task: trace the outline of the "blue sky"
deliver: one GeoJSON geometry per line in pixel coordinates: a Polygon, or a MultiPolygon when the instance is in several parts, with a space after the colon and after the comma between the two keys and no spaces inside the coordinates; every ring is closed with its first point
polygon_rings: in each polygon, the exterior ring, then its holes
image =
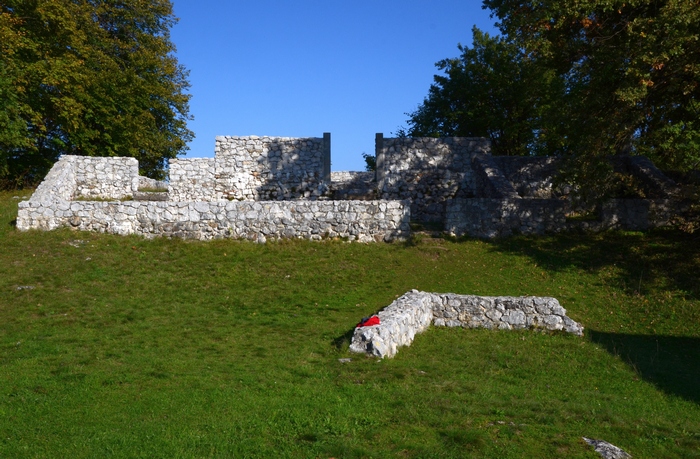
{"type": "Polygon", "coordinates": [[[494,22],[478,0],[317,0],[284,1],[280,0],[172,0],[179,23],[173,28],[171,38],[177,48],[177,58],[190,72],[191,113],[195,118],[188,126],[197,136],[190,144],[189,157],[212,157],[216,135],[260,135],[298,137],[321,137],[324,131],[332,134],[332,171],[364,169],[363,152],[374,154],[374,134],[381,131],[388,137],[406,123],[406,113],[415,110],[425,97],[437,71],[434,65],[438,60],[459,55],[458,44],[471,45],[473,25],[495,34],[494,22]]]}

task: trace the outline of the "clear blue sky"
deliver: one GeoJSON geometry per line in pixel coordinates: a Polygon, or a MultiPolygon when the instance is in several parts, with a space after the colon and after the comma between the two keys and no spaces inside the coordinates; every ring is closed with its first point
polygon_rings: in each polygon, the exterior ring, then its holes
{"type": "Polygon", "coordinates": [[[388,137],[406,123],[406,112],[414,111],[427,94],[437,70],[434,64],[441,59],[459,56],[458,43],[471,46],[473,25],[495,34],[494,22],[478,0],[191,0],[172,0],[179,23],[173,28],[171,37],[176,46],[178,61],[190,71],[191,114],[196,118],[188,126],[197,136],[190,144],[189,157],[212,157],[216,135],[260,135],[298,137],[321,137],[324,131],[332,134],[332,171],[364,169],[363,152],[374,154],[374,134],[381,131],[388,137]]]}

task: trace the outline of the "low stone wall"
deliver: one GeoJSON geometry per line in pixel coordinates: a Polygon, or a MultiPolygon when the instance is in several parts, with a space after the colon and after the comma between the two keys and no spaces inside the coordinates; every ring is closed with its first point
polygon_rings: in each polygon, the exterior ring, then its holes
{"type": "Polygon", "coordinates": [[[169,187],[167,182],[153,179],[143,176],[138,176],[138,191],[151,190],[155,190],[161,192],[167,192],[169,187]]]}
{"type": "Polygon", "coordinates": [[[414,220],[428,222],[442,222],[445,215],[445,203],[450,198],[474,196],[476,190],[475,177],[471,166],[472,156],[477,153],[487,153],[490,149],[490,141],[483,138],[384,138],[382,134],[377,134],[375,147],[376,161],[376,178],[379,195],[384,199],[407,199],[411,201],[411,213],[414,220]]]}
{"type": "Polygon", "coordinates": [[[29,200],[36,201],[45,201],[99,198],[106,199],[119,199],[130,198],[139,187],[138,161],[133,158],[111,157],[88,157],[69,155],[64,155],[57,161],[29,200]]]}
{"type": "Polygon", "coordinates": [[[72,200],[76,190],[76,181],[71,156],[62,156],[54,165],[29,199],[31,203],[50,202],[60,200],[67,201],[72,200]]]}
{"type": "Polygon", "coordinates": [[[671,225],[673,218],[688,208],[688,203],[681,202],[673,199],[612,199],[602,204],[599,219],[588,223],[588,230],[599,230],[620,229],[634,231],[645,231],[652,228],[662,227],[671,225]]]}
{"type": "Polygon", "coordinates": [[[428,294],[414,290],[400,297],[378,313],[381,325],[356,328],[350,346],[350,352],[365,353],[379,357],[392,357],[397,353],[399,346],[410,346],[416,334],[422,332],[429,327],[433,319],[433,298],[428,294]]]}
{"type": "Polygon", "coordinates": [[[333,184],[342,185],[350,183],[359,182],[365,183],[366,182],[373,182],[375,179],[375,172],[359,171],[336,171],[331,173],[331,181],[333,184]]]}
{"type": "Polygon", "coordinates": [[[468,235],[473,237],[490,239],[500,237],[505,237],[515,234],[539,234],[554,233],[567,229],[567,221],[566,216],[569,206],[567,201],[555,199],[504,199],[482,198],[448,200],[445,223],[445,231],[454,236],[468,235]]]}
{"type": "Polygon", "coordinates": [[[570,208],[570,201],[559,199],[506,199],[470,198],[449,200],[447,204],[445,223],[445,231],[452,236],[467,236],[490,239],[509,236],[514,234],[537,235],[556,233],[564,231],[576,231],[597,232],[611,230],[645,231],[649,229],[672,225],[673,218],[687,208],[689,204],[670,199],[611,199],[603,203],[598,218],[591,220],[566,219],[570,208]]]}
{"type": "Polygon", "coordinates": [[[506,330],[519,329],[539,329],[553,331],[563,331],[581,336],[584,328],[566,315],[566,311],[555,298],[545,297],[491,297],[467,295],[448,294],[433,294],[433,306],[434,325],[439,326],[498,329],[506,330]]]}
{"type": "Polygon", "coordinates": [[[642,182],[647,192],[656,197],[666,198],[676,195],[680,192],[678,185],[671,179],[664,174],[655,166],[651,160],[643,156],[629,156],[624,158],[627,167],[630,173],[639,178],[642,182]]]}
{"type": "Polygon", "coordinates": [[[378,313],[380,325],[356,328],[350,346],[352,352],[365,353],[382,358],[395,356],[399,347],[410,345],[417,334],[427,329],[431,322],[437,326],[498,329],[504,330],[521,329],[538,329],[554,331],[563,331],[581,336],[584,328],[566,315],[566,311],[555,298],[541,297],[487,297],[467,295],[429,293],[412,290],[393,302],[389,306],[378,313]]]}
{"type": "Polygon", "coordinates": [[[56,200],[39,202],[31,200],[19,203],[17,226],[19,230],[39,229],[48,230],[63,227],[123,235],[136,234],[148,237],[160,236],[189,238],[205,240],[223,238],[246,239],[261,242],[272,240],[294,238],[316,240],[327,238],[344,238],[351,241],[368,242],[402,240],[410,234],[408,204],[396,201],[303,201],[263,202],[243,201],[187,202],[153,202],[131,201],[117,202],[56,200]]]}

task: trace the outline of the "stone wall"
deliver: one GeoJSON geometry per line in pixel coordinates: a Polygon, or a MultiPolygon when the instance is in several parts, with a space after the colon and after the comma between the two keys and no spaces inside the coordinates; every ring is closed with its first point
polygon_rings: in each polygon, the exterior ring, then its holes
{"type": "Polygon", "coordinates": [[[554,233],[567,229],[567,221],[566,217],[569,207],[568,201],[554,199],[525,199],[461,198],[448,201],[445,222],[445,231],[454,236],[468,235],[479,238],[489,238],[505,237],[515,234],[539,234],[554,233]]]}
{"type": "MultiPolygon", "coordinates": [[[[216,172],[219,166],[218,159],[189,159],[173,160],[170,169],[170,184],[138,176],[138,162],[132,158],[97,158],[65,156],[57,162],[29,200],[20,203],[17,224],[19,230],[39,229],[50,230],[61,227],[118,234],[139,234],[147,237],[170,236],[201,239],[227,238],[242,238],[263,242],[270,239],[293,238],[311,239],[336,238],[361,241],[389,241],[406,238],[410,233],[408,204],[400,201],[317,201],[308,199],[283,202],[291,196],[277,196],[278,201],[253,201],[240,198],[232,200],[219,199],[217,188],[222,182],[216,172]],[[139,191],[139,187],[146,187],[147,191],[139,191]]],[[[278,145],[285,153],[277,158],[275,149],[261,150],[278,159],[268,161],[264,167],[278,164],[271,175],[281,179],[305,177],[296,172],[299,164],[320,151],[330,138],[318,139],[291,139],[271,140],[267,138],[237,144],[251,146],[256,153],[259,145],[278,145]],[[294,149],[285,149],[284,145],[292,145],[294,149]]],[[[314,177],[330,180],[330,172],[323,164],[314,177]]],[[[290,197],[311,197],[305,192],[290,197]]],[[[225,165],[227,153],[223,153],[225,165]]]]}
{"type": "Polygon", "coordinates": [[[330,134],[324,134],[323,138],[256,137],[258,136],[242,137],[220,136],[216,138],[215,154],[216,158],[216,199],[256,200],[274,200],[313,199],[323,195],[330,182],[330,134]]]}
{"type": "Polygon", "coordinates": [[[153,179],[143,176],[138,176],[138,191],[148,190],[152,190],[156,191],[167,192],[169,187],[167,182],[153,179]]]}
{"type": "Polygon", "coordinates": [[[209,201],[217,199],[216,192],[216,180],[215,176],[216,164],[216,158],[188,158],[184,159],[170,159],[169,164],[169,198],[174,201],[209,201]]]}
{"type": "Polygon", "coordinates": [[[613,229],[620,229],[638,231],[644,231],[653,228],[669,226],[675,216],[687,209],[689,203],[683,203],[673,199],[611,199],[602,205],[599,219],[602,230],[613,229]]]}
{"type": "Polygon", "coordinates": [[[17,226],[19,230],[39,229],[50,230],[62,227],[124,235],[136,234],[148,237],[160,236],[189,238],[205,240],[223,238],[247,239],[258,242],[292,238],[318,240],[325,238],[341,238],[353,241],[368,242],[402,240],[409,236],[409,211],[406,203],[395,201],[274,201],[152,202],[130,201],[117,202],[56,200],[39,202],[27,201],[19,203],[17,226]]]}
{"type": "Polygon", "coordinates": [[[69,155],[63,155],[49,172],[30,199],[34,201],[43,201],[99,198],[104,199],[120,199],[131,198],[139,186],[138,161],[133,158],[111,157],[88,157],[69,155]]]}
{"type": "Polygon", "coordinates": [[[680,190],[677,184],[671,179],[664,174],[655,166],[651,160],[643,156],[630,156],[623,157],[629,172],[640,179],[646,189],[648,195],[658,198],[667,198],[678,194],[680,190]]]}
{"type": "Polygon", "coordinates": [[[384,138],[382,134],[377,134],[375,147],[376,161],[376,178],[379,195],[383,199],[407,199],[411,201],[411,210],[412,218],[419,221],[434,222],[442,222],[445,216],[445,206],[447,199],[472,196],[476,193],[476,182],[471,165],[473,155],[477,153],[487,153],[490,149],[490,141],[483,138],[384,138]]]}
{"type": "MultiPolygon", "coordinates": [[[[216,222],[200,215],[189,220],[173,219],[175,203],[190,206],[195,203],[220,202],[218,210],[223,212],[226,202],[365,200],[404,201],[409,203],[411,217],[417,222],[439,222],[450,235],[489,238],[520,234],[540,234],[571,230],[601,231],[607,229],[645,230],[652,227],[669,225],[683,206],[675,198],[678,187],[643,157],[618,157],[610,159],[616,171],[634,174],[646,188],[645,195],[655,199],[618,199],[607,201],[594,220],[566,219],[572,202],[553,188],[553,178],[559,165],[555,158],[491,157],[489,140],[477,138],[384,138],[381,133],[376,136],[376,173],[358,172],[330,173],[330,133],[322,138],[242,137],[217,137],[215,158],[174,159],[169,162],[169,183],[154,181],[138,176],[138,162],[131,158],[101,158],[65,156],[60,159],[20,213],[18,227],[23,228],[51,228],[65,225],[64,217],[74,219],[83,216],[69,212],[87,212],[88,216],[114,215],[114,222],[89,226],[93,229],[123,233],[122,228],[137,228],[129,231],[146,234],[186,234],[190,237],[243,237],[243,230],[226,230],[233,225],[228,217],[216,216],[216,222]],[[75,199],[132,200],[142,202],[159,201],[166,202],[162,216],[158,211],[142,217],[142,205],[119,207],[113,203],[104,208],[108,211],[66,205],[75,199]],[[139,219],[152,217],[168,226],[140,226],[130,222],[137,213],[139,219]],[[201,229],[200,221],[207,221],[212,230],[201,229]],[[117,217],[118,211],[129,212],[129,218],[117,217]],[[181,229],[170,231],[173,224],[181,229]]],[[[299,233],[286,227],[284,233],[313,238],[320,233],[350,237],[362,233],[365,240],[392,230],[368,222],[369,233],[355,227],[352,234],[341,228],[352,222],[340,219],[328,228],[314,215],[314,225],[288,219],[288,225],[303,225],[299,233]]],[[[250,234],[266,234],[249,220],[250,234]]],[[[372,210],[378,219],[383,211],[372,210]]],[[[268,233],[278,238],[277,229],[268,233]]],[[[87,224],[79,223],[75,227],[85,228],[87,224]]]]}
{"type": "Polygon", "coordinates": [[[687,206],[673,198],[677,190],[675,183],[654,167],[648,159],[643,157],[615,157],[610,159],[616,171],[634,175],[645,187],[645,194],[656,199],[610,199],[602,204],[593,220],[567,219],[572,205],[565,192],[566,187],[554,188],[554,179],[561,163],[561,159],[548,157],[493,157],[487,154],[474,154],[471,164],[477,187],[476,197],[447,199],[444,224],[447,233],[458,236],[465,235],[482,238],[504,237],[514,234],[542,234],[576,230],[601,231],[612,229],[641,230],[670,225],[674,217],[687,206]]]}
{"type": "Polygon", "coordinates": [[[525,329],[536,329],[554,331],[562,331],[583,336],[583,327],[566,315],[566,311],[555,298],[541,297],[489,297],[466,295],[429,293],[413,290],[399,298],[377,314],[380,320],[380,325],[355,328],[350,348],[352,352],[365,353],[379,357],[394,357],[399,347],[410,345],[416,335],[427,329],[431,322],[436,326],[498,329],[502,330],[525,329]]]}
{"type": "Polygon", "coordinates": [[[375,172],[340,171],[342,172],[331,172],[331,183],[329,193],[332,199],[349,200],[371,200],[377,198],[375,172]]]}
{"type": "Polygon", "coordinates": [[[452,236],[468,235],[473,237],[490,239],[509,236],[514,234],[537,235],[567,231],[577,231],[596,232],[612,230],[645,231],[649,229],[671,225],[674,217],[686,209],[689,205],[672,199],[611,199],[603,203],[597,217],[589,220],[566,219],[571,207],[569,201],[561,199],[511,199],[471,198],[448,200],[445,224],[445,231],[452,236]]]}
{"type": "Polygon", "coordinates": [[[138,162],[135,158],[119,157],[101,157],[67,156],[72,165],[76,186],[74,198],[88,199],[92,198],[115,199],[131,198],[138,187],[138,179],[139,175],[138,162]]]}
{"type": "Polygon", "coordinates": [[[472,159],[471,164],[476,185],[476,191],[475,195],[480,198],[511,199],[519,199],[520,197],[513,185],[504,174],[496,160],[496,158],[488,154],[475,154],[472,159]]]}
{"type": "Polygon", "coordinates": [[[72,200],[76,190],[76,182],[72,159],[74,157],[65,155],[61,157],[54,165],[40,184],[30,198],[29,202],[35,203],[72,200]]]}
{"type": "Polygon", "coordinates": [[[326,193],[330,184],[330,133],[321,138],[261,137],[255,136],[242,137],[216,136],[215,158],[170,159],[169,180],[171,199],[183,201],[242,200],[260,201],[275,200],[319,199],[326,193]]]}
{"type": "Polygon", "coordinates": [[[554,189],[553,180],[557,173],[561,162],[557,157],[523,157],[493,156],[494,165],[499,169],[520,197],[525,198],[548,199],[557,197],[560,194],[554,189]]]}

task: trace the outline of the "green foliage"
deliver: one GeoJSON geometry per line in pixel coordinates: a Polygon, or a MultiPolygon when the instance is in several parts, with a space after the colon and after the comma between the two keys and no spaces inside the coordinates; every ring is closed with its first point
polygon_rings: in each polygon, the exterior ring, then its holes
{"type": "Polygon", "coordinates": [[[0,144],[0,182],[5,186],[16,186],[39,181],[61,154],[97,156],[130,156],[138,159],[143,173],[155,178],[162,178],[165,161],[185,151],[192,134],[186,127],[188,116],[187,73],[173,55],[174,47],[169,38],[169,29],[175,21],[170,0],[89,1],[85,0],[5,0],[0,3],[0,144]]]}
{"type": "Polygon", "coordinates": [[[227,240],[205,242],[116,236],[67,230],[18,232],[12,226],[21,192],[0,193],[0,457],[356,457],[593,458],[598,456],[580,440],[582,436],[606,439],[637,457],[692,458],[700,451],[700,284],[700,247],[695,237],[675,232],[632,233],[452,242],[426,237],[409,244],[355,244],[293,241],[261,245],[227,240]],[[391,359],[380,361],[347,352],[347,339],[355,324],[412,288],[428,291],[500,295],[556,296],[571,317],[585,325],[585,337],[543,333],[431,328],[391,359]]]}
{"type": "Polygon", "coordinates": [[[697,122],[700,115],[700,9],[697,0],[652,1],[648,0],[566,0],[554,2],[534,2],[523,0],[484,0],[485,4],[500,21],[499,28],[512,42],[526,50],[528,55],[555,70],[566,86],[566,93],[561,102],[564,123],[563,152],[578,157],[601,157],[615,153],[646,154],[662,168],[684,170],[697,167],[700,162],[700,127],[697,122]]]}
{"type": "Polygon", "coordinates": [[[461,48],[460,58],[443,60],[436,65],[446,74],[436,76],[428,96],[418,110],[410,114],[408,134],[414,136],[484,136],[491,138],[493,154],[506,155],[553,154],[569,158],[561,179],[574,185],[582,200],[592,202],[609,196],[612,171],[606,161],[611,154],[645,154],[661,169],[685,171],[700,167],[700,6],[696,0],[570,0],[539,2],[524,0],[485,0],[484,4],[498,19],[502,37],[491,37],[474,28],[473,48],[461,48]]]}
{"type": "Polygon", "coordinates": [[[558,148],[557,139],[553,135],[553,106],[563,93],[563,87],[553,72],[526,54],[516,45],[502,37],[492,37],[475,27],[473,31],[473,44],[471,48],[460,45],[461,57],[440,61],[436,65],[446,75],[436,75],[428,96],[420,107],[410,115],[408,136],[449,136],[488,137],[492,142],[492,153],[500,155],[550,154],[558,148]]]}
{"type": "Polygon", "coordinates": [[[365,171],[369,172],[377,170],[376,169],[376,157],[373,155],[368,154],[363,152],[362,156],[365,162],[365,171]]]}

